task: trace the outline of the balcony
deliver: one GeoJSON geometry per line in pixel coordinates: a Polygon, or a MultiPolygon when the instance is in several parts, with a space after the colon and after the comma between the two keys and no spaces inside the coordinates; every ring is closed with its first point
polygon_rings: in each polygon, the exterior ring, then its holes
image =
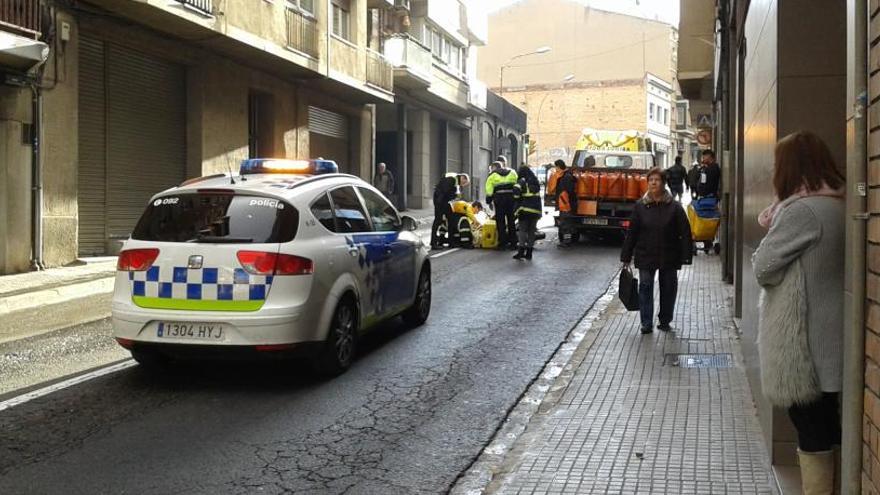
{"type": "Polygon", "coordinates": [[[41,33],[40,0],[2,0],[0,3],[0,29],[25,36],[29,38],[38,39],[41,33]]]}
{"type": "Polygon", "coordinates": [[[192,9],[204,14],[212,15],[212,0],[177,0],[185,6],[192,9]]]}
{"type": "Polygon", "coordinates": [[[316,19],[306,16],[298,10],[287,8],[287,47],[315,58],[318,58],[318,29],[316,19]]]}
{"type": "Polygon", "coordinates": [[[367,83],[382,89],[390,93],[393,93],[393,68],[390,62],[381,54],[367,49],[367,58],[366,77],[367,83]]]}
{"type": "Polygon", "coordinates": [[[432,54],[428,49],[407,35],[397,35],[388,39],[385,43],[385,57],[393,67],[394,85],[408,89],[424,89],[430,86],[432,81],[432,54]]]}

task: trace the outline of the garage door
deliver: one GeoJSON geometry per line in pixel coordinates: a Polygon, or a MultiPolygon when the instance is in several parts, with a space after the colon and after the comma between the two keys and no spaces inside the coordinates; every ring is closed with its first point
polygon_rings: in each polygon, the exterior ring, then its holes
{"type": "Polygon", "coordinates": [[[120,45],[84,36],[81,41],[79,110],[80,114],[79,147],[79,250],[81,255],[107,254],[120,240],[128,237],[150,196],[183,180],[186,166],[185,115],[185,73],[183,68],[120,45]]]}
{"type": "Polygon", "coordinates": [[[318,107],[309,106],[310,156],[314,158],[321,157],[336,161],[339,166],[341,172],[357,174],[350,160],[350,133],[349,129],[350,123],[347,116],[318,107]]]}

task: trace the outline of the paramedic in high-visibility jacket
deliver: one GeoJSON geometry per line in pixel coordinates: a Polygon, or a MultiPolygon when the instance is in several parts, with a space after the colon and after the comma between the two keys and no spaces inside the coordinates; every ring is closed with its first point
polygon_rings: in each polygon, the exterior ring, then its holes
{"type": "Polygon", "coordinates": [[[568,168],[563,160],[559,159],[554,162],[559,176],[555,190],[557,210],[559,211],[559,230],[558,237],[560,246],[567,246],[572,242],[572,238],[574,234],[571,224],[572,219],[570,217],[576,213],[577,209],[577,203],[576,186],[577,180],[571,168],[568,168]]]}
{"type": "Polygon", "coordinates": [[[448,241],[451,243],[457,232],[457,225],[453,220],[452,210],[450,202],[455,200],[462,190],[469,185],[469,177],[465,174],[458,174],[445,177],[436,185],[433,193],[434,217],[431,234],[431,249],[442,249],[441,241],[438,235],[438,231],[445,218],[447,221],[447,229],[448,241]]]}
{"type": "Polygon", "coordinates": [[[515,216],[518,220],[518,232],[519,238],[518,251],[513,259],[520,259],[531,260],[536,236],[537,224],[542,214],[542,203],[540,195],[540,184],[536,175],[528,166],[524,165],[517,170],[519,179],[514,188],[514,197],[516,204],[515,216]]]}
{"type": "Polygon", "coordinates": [[[513,189],[518,180],[516,172],[504,166],[502,162],[498,161],[492,163],[492,170],[486,181],[485,191],[488,203],[493,205],[499,240],[498,249],[516,249],[516,225],[515,227],[513,189]]]}

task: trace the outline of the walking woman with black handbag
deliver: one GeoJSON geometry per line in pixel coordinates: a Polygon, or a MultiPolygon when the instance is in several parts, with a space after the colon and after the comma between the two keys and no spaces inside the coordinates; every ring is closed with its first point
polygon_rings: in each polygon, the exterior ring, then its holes
{"type": "Polygon", "coordinates": [[[845,208],[843,197],[844,178],[837,169],[827,146],[816,136],[807,132],[798,132],[782,138],[776,146],[773,183],[777,200],[759,215],[759,223],[769,230],[752,257],[754,273],[760,287],[758,343],[762,392],[775,406],[786,408],[798,434],[798,455],[804,494],[833,494],[835,481],[835,455],[839,456],[841,429],[838,395],[842,388],[844,296],[845,208]]]}
{"type": "Polygon", "coordinates": [[[691,264],[693,251],[691,233],[686,214],[680,203],[675,200],[666,188],[665,174],[656,166],[647,173],[648,191],[636,204],[630,220],[630,228],[623,246],[620,259],[627,270],[634,256],[635,268],[639,270],[639,308],[641,320],[641,334],[650,334],[653,330],[653,309],[654,277],[659,273],[660,310],[658,316],[659,321],[658,330],[667,331],[672,329],[671,325],[677,293],[677,272],[683,264],[691,264]]]}

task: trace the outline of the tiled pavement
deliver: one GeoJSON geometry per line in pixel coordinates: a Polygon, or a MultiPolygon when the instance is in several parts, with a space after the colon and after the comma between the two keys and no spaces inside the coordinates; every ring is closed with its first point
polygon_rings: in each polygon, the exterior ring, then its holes
{"type": "Polygon", "coordinates": [[[616,299],[593,326],[596,338],[561,393],[545,402],[505,460],[503,470],[497,473],[485,492],[509,494],[556,493],[586,494],[603,493],[674,494],[775,494],[747,379],[743,368],[739,340],[730,311],[730,287],[721,281],[718,257],[700,255],[693,266],[681,270],[674,332],[639,335],[637,312],[627,312],[616,299]],[[715,354],[731,358],[730,367],[699,367],[708,361],[676,360],[675,354],[715,354]]]}

